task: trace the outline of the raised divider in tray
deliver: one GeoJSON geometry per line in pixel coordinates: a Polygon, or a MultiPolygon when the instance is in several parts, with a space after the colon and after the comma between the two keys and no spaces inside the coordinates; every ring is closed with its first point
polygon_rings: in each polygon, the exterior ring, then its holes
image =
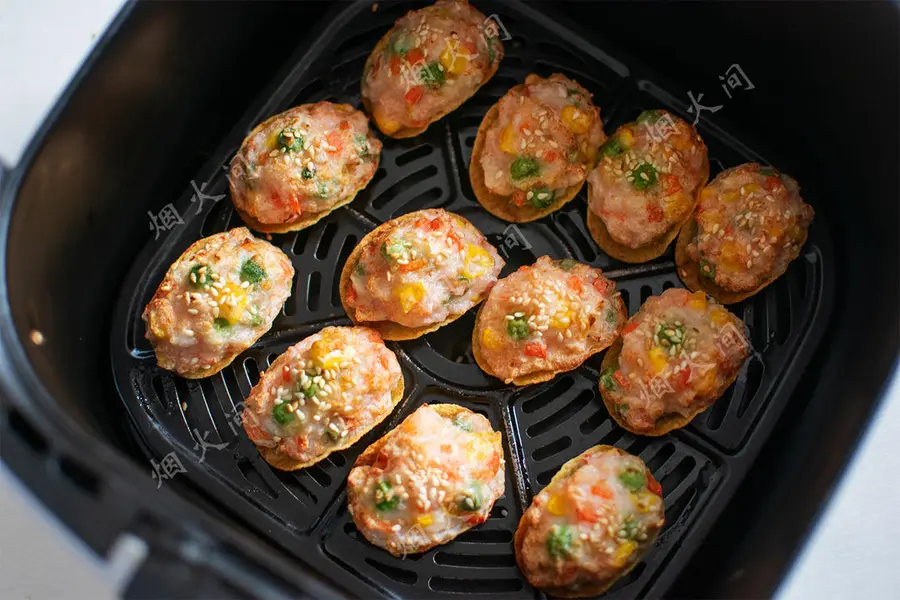
{"type": "MultiPolygon", "coordinates": [[[[293,293],[271,331],[223,371],[205,380],[187,381],[157,368],[139,315],[170,264],[195,239],[242,224],[226,199],[197,211],[188,191],[175,205],[186,223],[149,242],[134,264],[118,302],[111,331],[112,367],[119,393],[151,458],[158,461],[174,450],[186,468],[185,476],[223,509],[245,521],[347,592],[359,596],[436,597],[464,593],[525,598],[542,596],[525,582],[515,565],[512,540],[521,513],[562,463],[595,444],[612,444],[642,456],[664,489],[667,523],[653,551],[608,593],[611,597],[659,596],[687,560],[737,486],[787,401],[822,332],[815,325],[827,319],[831,298],[830,244],[822,222],[814,222],[805,251],[781,279],[753,298],[730,308],[749,325],[754,352],[736,382],[716,404],[683,430],[658,438],[635,437],[616,426],[606,412],[597,389],[600,355],[547,383],[516,389],[485,375],[472,360],[470,340],[474,311],[453,324],[415,341],[389,344],[400,359],[406,383],[406,396],[392,416],[351,448],[305,470],[284,473],[269,467],[243,433],[235,416],[259,374],[286,348],[328,324],[347,324],[337,292],[339,272],[354,245],[378,223],[416,209],[440,207],[463,214],[499,246],[508,225],[480,209],[468,184],[467,166],[477,126],[487,109],[527,74],[561,72],[576,78],[595,94],[607,133],[648,107],[663,107],[688,118],[683,104],[637,67],[631,69],[573,32],[520,4],[476,3],[485,14],[497,13],[511,35],[498,75],[461,108],[416,138],[386,141],[376,178],[355,201],[302,232],[272,236],[272,241],[290,257],[296,270],[293,293]],[[424,402],[456,402],[485,414],[504,435],[508,487],[486,523],[429,552],[399,559],[365,542],[346,511],[345,478],[361,451],[424,402]]],[[[346,7],[323,35],[259,104],[258,120],[298,104],[326,99],[360,105],[359,80],[365,59],[377,40],[410,5],[384,2],[374,14],[367,5],[346,7]]],[[[626,265],[608,258],[592,242],[584,224],[584,191],[576,200],[546,219],[517,226],[530,247],[507,248],[506,274],[542,255],[572,257],[601,268],[616,282],[632,315],[648,296],[680,284],[671,252],[645,265],[626,265]]],[[[715,126],[700,121],[700,131],[710,149],[712,172],[760,157],[715,126]]],[[[224,169],[237,147],[230,146],[210,165],[207,194],[227,193],[224,169]]],[[[250,117],[237,128],[247,132],[255,123],[250,117]]]]}

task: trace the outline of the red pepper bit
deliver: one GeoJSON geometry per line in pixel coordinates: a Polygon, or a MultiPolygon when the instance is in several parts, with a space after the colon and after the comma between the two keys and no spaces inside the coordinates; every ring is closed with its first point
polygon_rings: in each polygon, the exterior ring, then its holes
{"type": "Polygon", "coordinates": [[[401,59],[397,56],[391,57],[390,66],[390,71],[393,76],[399,76],[401,71],[401,64],[402,66],[401,59]]]}
{"type": "Polygon", "coordinates": [[[621,370],[616,370],[613,375],[613,376],[616,381],[623,389],[628,390],[631,388],[631,384],[627,377],[625,377],[621,370]]]}
{"type": "Polygon", "coordinates": [[[649,203],[646,205],[646,209],[648,216],[648,221],[652,223],[661,222],[663,221],[664,215],[662,208],[654,204],[649,203]]]}
{"type": "Polygon", "coordinates": [[[287,382],[291,381],[291,369],[289,365],[284,365],[282,371],[282,376],[284,381],[287,382]]]}
{"type": "Polygon", "coordinates": [[[407,91],[404,97],[407,103],[411,105],[415,104],[423,97],[424,93],[424,86],[414,86],[407,91]]]}
{"type": "Polygon", "coordinates": [[[521,190],[517,190],[512,194],[511,202],[516,206],[523,206],[526,201],[526,193],[521,190]]]}
{"type": "Polygon", "coordinates": [[[623,329],[623,335],[629,333],[633,331],[639,327],[638,323],[634,321],[630,321],[632,322],[627,323],[623,329]]]}
{"type": "Polygon", "coordinates": [[[663,496],[663,491],[660,483],[656,481],[652,474],[651,474],[649,470],[646,473],[647,483],[647,487],[650,492],[661,497],[663,496]]]}
{"type": "Polygon", "coordinates": [[[777,189],[782,183],[780,178],[772,176],[767,176],[765,180],[764,185],[765,189],[769,191],[773,191],[777,189]]]}
{"type": "Polygon", "coordinates": [[[420,48],[414,48],[407,52],[405,56],[406,60],[411,64],[415,64],[419,62],[424,60],[425,56],[423,50],[420,48]]]}
{"type": "Polygon", "coordinates": [[[592,284],[595,289],[599,292],[604,295],[606,294],[609,287],[609,282],[602,277],[598,277],[592,284]]]}

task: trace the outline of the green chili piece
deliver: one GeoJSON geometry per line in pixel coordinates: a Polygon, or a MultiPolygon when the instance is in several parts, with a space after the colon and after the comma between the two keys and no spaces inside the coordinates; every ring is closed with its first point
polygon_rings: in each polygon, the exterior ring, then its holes
{"type": "Polygon", "coordinates": [[[614,136],[608,139],[600,148],[599,152],[601,156],[615,158],[624,153],[625,149],[617,137],[614,136]]]}
{"type": "Polygon", "coordinates": [[[536,208],[543,209],[552,205],[555,198],[555,193],[552,189],[544,187],[539,187],[529,191],[528,202],[536,208]]]}
{"type": "Polygon", "coordinates": [[[607,390],[612,391],[616,389],[617,385],[614,376],[615,370],[616,372],[616,367],[608,367],[602,371],[600,378],[600,382],[601,386],[607,390]]]}
{"type": "Polygon", "coordinates": [[[529,157],[519,157],[510,165],[510,174],[513,180],[517,180],[529,177],[533,177],[538,175],[540,171],[540,165],[536,159],[529,157]]]}
{"type": "Polygon", "coordinates": [[[510,320],[507,319],[506,324],[507,332],[510,338],[517,341],[522,340],[528,337],[530,332],[528,323],[526,318],[524,317],[517,317],[510,320]]]}
{"type": "Polygon", "coordinates": [[[289,128],[282,129],[277,138],[278,146],[290,152],[296,152],[303,149],[304,139],[299,133],[295,133],[295,127],[287,127],[289,128]]]}
{"type": "Polygon", "coordinates": [[[399,496],[394,494],[392,490],[392,484],[388,481],[381,481],[376,486],[374,496],[376,509],[380,511],[388,511],[396,508],[399,504],[400,500],[399,496]]]}
{"type": "Polygon", "coordinates": [[[651,164],[645,162],[636,167],[632,172],[633,178],[633,186],[639,190],[644,190],[651,186],[657,182],[657,169],[651,164]]]}
{"type": "Polygon", "coordinates": [[[715,279],[716,271],[716,266],[705,258],[701,258],[699,262],[699,271],[701,276],[710,279],[715,279]]]}

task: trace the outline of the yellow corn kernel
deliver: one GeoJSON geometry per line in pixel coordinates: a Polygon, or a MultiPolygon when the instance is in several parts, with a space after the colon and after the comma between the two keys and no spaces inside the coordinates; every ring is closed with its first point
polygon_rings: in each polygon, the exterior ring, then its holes
{"type": "Polygon", "coordinates": [[[647,490],[643,490],[639,492],[631,494],[632,499],[640,512],[645,513],[657,510],[660,503],[660,497],[647,490]]]}
{"type": "Polygon", "coordinates": [[[482,345],[489,350],[497,350],[501,348],[503,341],[503,337],[491,328],[486,328],[482,334],[482,345]]]}
{"type": "Polygon", "coordinates": [[[692,386],[698,395],[705,395],[713,392],[716,384],[717,369],[715,365],[705,366],[694,373],[694,381],[692,386]]]}
{"type": "Polygon", "coordinates": [[[704,311],[707,309],[708,303],[706,295],[704,292],[698,291],[699,292],[692,293],[690,298],[688,301],[688,306],[694,309],[704,311]]]}
{"type": "Polygon", "coordinates": [[[561,111],[561,117],[564,123],[569,130],[576,134],[581,134],[586,133],[589,129],[593,119],[593,113],[579,108],[568,103],[561,111]]]}
{"type": "Polygon", "coordinates": [[[501,131],[499,138],[499,144],[502,151],[508,154],[516,155],[519,152],[515,142],[515,137],[513,127],[510,125],[506,125],[501,131]]]}
{"type": "Polygon", "coordinates": [[[730,314],[727,310],[721,309],[714,309],[711,313],[711,319],[714,324],[721,326],[730,321],[730,314]]]}
{"type": "Polygon", "coordinates": [[[489,462],[494,453],[493,438],[493,432],[476,432],[467,437],[470,437],[467,447],[467,453],[470,459],[476,463],[483,464],[489,462]]]}
{"type": "Polygon", "coordinates": [[[425,527],[432,525],[434,521],[433,514],[427,514],[421,515],[417,517],[416,521],[418,525],[425,527]]]}
{"type": "Polygon", "coordinates": [[[754,182],[741,186],[743,191],[745,195],[749,195],[760,191],[760,185],[754,182]]]}
{"type": "Polygon", "coordinates": [[[614,553],[612,556],[612,565],[618,567],[624,566],[628,559],[637,548],[637,544],[633,541],[628,540],[622,543],[614,553]]]}
{"type": "Polygon", "coordinates": [[[563,516],[566,512],[566,505],[565,500],[562,496],[554,494],[550,498],[547,504],[547,508],[550,513],[557,516],[563,516]]]}
{"type": "Polygon", "coordinates": [[[624,128],[619,131],[616,136],[623,147],[627,148],[633,144],[633,135],[630,129],[624,128]]]}
{"type": "Polygon", "coordinates": [[[440,62],[446,71],[454,75],[459,75],[465,72],[469,62],[469,53],[459,46],[458,41],[450,40],[446,45],[440,56],[440,62]]]}
{"type": "Polygon", "coordinates": [[[663,349],[657,346],[652,349],[648,352],[651,365],[655,373],[659,373],[665,368],[668,363],[667,359],[668,353],[663,349]]]}
{"type": "Polygon", "coordinates": [[[691,201],[685,194],[679,192],[666,197],[663,203],[663,210],[664,214],[667,219],[673,219],[683,213],[691,201]]]}
{"type": "Polygon", "coordinates": [[[229,283],[219,290],[219,294],[216,298],[219,304],[219,317],[227,320],[232,325],[240,321],[247,303],[248,299],[246,290],[234,283],[229,283]]]}
{"type": "Polygon", "coordinates": [[[323,369],[336,369],[343,361],[344,357],[342,352],[339,348],[335,348],[334,344],[323,337],[312,344],[309,353],[311,360],[319,367],[323,369]]]}
{"type": "Polygon", "coordinates": [[[425,293],[425,289],[423,284],[419,282],[402,284],[397,288],[395,293],[400,301],[404,313],[409,313],[424,297],[425,293]]]}
{"type": "Polygon", "coordinates": [[[570,324],[571,314],[570,310],[567,307],[561,310],[558,310],[549,318],[549,326],[557,329],[564,329],[568,328],[570,324]]]}
{"type": "Polygon", "coordinates": [[[731,241],[727,241],[722,244],[720,259],[721,264],[729,269],[739,268],[745,262],[743,258],[742,248],[735,242],[731,241]]]}
{"type": "Polygon", "coordinates": [[[738,198],[739,194],[738,190],[730,190],[724,192],[719,195],[719,200],[724,203],[730,203],[734,201],[738,198]]]}
{"type": "Polygon", "coordinates": [[[375,112],[374,116],[378,128],[384,133],[388,135],[392,134],[399,130],[402,125],[398,122],[388,118],[381,113],[375,112]]]}
{"type": "Polygon", "coordinates": [[[477,245],[469,244],[466,250],[466,265],[463,274],[470,279],[484,275],[494,264],[494,259],[485,249],[477,245]]]}

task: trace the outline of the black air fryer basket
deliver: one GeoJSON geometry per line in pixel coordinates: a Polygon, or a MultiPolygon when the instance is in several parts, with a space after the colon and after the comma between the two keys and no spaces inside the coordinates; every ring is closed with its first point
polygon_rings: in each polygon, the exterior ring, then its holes
{"type": "MultiPolygon", "coordinates": [[[[667,522],[653,550],[607,594],[611,597],[761,593],[733,578],[724,548],[737,554],[766,548],[744,530],[753,518],[780,525],[764,505],[787,493],[808,520],[822,501],[824,488],[791,494],[797,468],[827,430],[849,449],[874,392],[848,424],[821,410],[840,389],[818,375],[852,359],[836,342],[852,343],[868,327],[886,332],[868,368],[877,387],[887,376],[897,348],[896,290],[879,289],[888,304],[876,301],[855,332],[839,325],[856,306],[843,290],[861,272],[850,268],[854,254],[870,258],[889,239],[876,236],[848,251],[847,235],[860,235],[861,224],[847,220],[831,173],[792,155],[775,127],[736,126],[708,111],[697,116],[678,73],[643,66],[668,60],[646,50],[626,53],[605,38],[629,39],[628,25],[602,36],[581,17],[589,7],[605,17],[596,23],[628,22],[656,11],[662,20],[671,9],[476,2],[476,7],[501,22],[505,55],[497,75],[464,105],[413,139],[384,139],[380,168],[355,201],[304,231],[270,237],[294,262],[293,293],[271,331],[216,376],[189,381],[157,368],[140,315],[169,266],[194,240],[243,224],[228,199],[227,168],[242,138],[257,122],[297,104],[327,100],[361,106],[359,88],[365,58],[395,20],[418,3],[338,4],[319,20],[326,6],[218,5],[213,19],[209,8],[139,5],[119,18],[117,35],[99,52],[156,64],[150,71],[124,73],[96,58],[79,84],[84,88],[123,85],[121,77],[133,77],[159,105],[128,97],[145,119],[143,127],[111,109],[91,126],[100,137],[154,136],[152,119],[178,114],[179,127],[163,128],[154,147],[197,146],[200,152],[178,151],[178,164],[162,150],[149,166],[108,154],[82,156],[68,173],[65,158],[80,124],[59,122],[60,152],[47,141],[6,187],[3,218],[9,229],[6,283],[10,298],[4,397],[14,400],[4,414],[4,459],[96,550],[104,553],[122,531],[146,539],[151,553],[128,592],[132,595],[262,596],[288,594],[454,598],[474,594],[513,598],[540,597],[517,569],[511,540],[523,511],[564,462],[597,444],[612,444],[642,457],[664,489],[667,522]],[[558,73],[574,78],[594,94],[607,134],[648,108],[665,108],[697,126],[710,151],[711,175],[746,161],[773,164],[797,178],[817,214],[802,254],[772,286],[730,309],[748,325],[753,351],[733,387],[687,427],[659,438],[632,436],[613,423],[597,391],[601,355],[549,382],[517,389],[484,374],[473,360],[470,341],[475,312],[418,340],[388,344],[400,360],[407,392],[394,414],[352,447],[300,472],[282,472],[266,464],[240,427],[242,401],[279,353],[327,325],[348,325],[338,294],[339,273],[355,244],[378,224],[414,210],[437,207],[462,214],[487,236],[508,260],[503,276],[543,255],[578,260],[604,269],[633,315],[648,297],[679,286],[672,251],[649,263],[627,266],[599,251],[585,228],[585,190],[564,208],[537,222],[513,226],[487,214],[474,199],[467,168],[478,124],[491,105],[529,73],[558,73]],[[345,479],[359,453],[423,403],[458,403],[486,416],[503,434],[507,473],[506,491],[484,524],[429,552],[396,558],[366,542],[347,514],[345,479]],[[42,223],[51,244],[40,250],[25,232],[41,228],[40,214],[57,185],[37,182],[60,177],[110,199],[104,203],[72,199],[70,227],[83,228],[81,241],[61,223],[42,223]],[[215,107],[208,91],[153,93],[156,69],[174,68],[174,91],[194,77],[227,82],[215,92],[238,96],[215,107]],[[291,23],[279,11],[294,11],[305,39],[293,55],[273,51],[292,47],[289,39],[266,42],[265,25],[291,23]],[[261,56],[278,55],[270,83],[243,90],[261,56]],[[237,39],[244,29],[252,31],[234,50],[200,48],[208,39],[237,39]],[[104,164],[126,171],[104,183],[82,170],[104,164]],[[137,182],[152,176],[148,192],[123,193],[122,182],[137,182]],[[131,464],[98,445],[99,436],[131,455],[131,464]],[[178,68],[172,54],[185,50],[196,68],[178,68]],[[222,51],[214,73],[201,73],[203,61],[222,51]],[[78,454],[73,430],[94,432],[78,454]],[[15,293],[14,280],[25,288],[46,290],[27,299],[15,293]],[[60,500],[74,486],[79,504],[60,500]],[[92,533],[82,521],[101,517],[92,533]],[[101,119],[127,122],[119,131],[101,119]],[[813,418],[829,422],[810,432],[813,418]]],[[[727,107],[718,78],[731,63],[719,70],[707,72],[707,98],[727,107]]],[[[847,455],[841,450],[823,458],[834,474],[847,455]]],[[[880,268],[896,273],[897,255],[881,259],[880,268]]],[[[90,111],[73,91],[69,110],[90,111]]],[[[771,573],[759,567],[772,586],[788,557],[771,573]]],[[[650,37],[666,23],[636,27],[650,37]]],[[[758,61],[743,64],[754,78],[758,61]]],[[[776,85],[765,75],[755,86],[776,85]]]]}

